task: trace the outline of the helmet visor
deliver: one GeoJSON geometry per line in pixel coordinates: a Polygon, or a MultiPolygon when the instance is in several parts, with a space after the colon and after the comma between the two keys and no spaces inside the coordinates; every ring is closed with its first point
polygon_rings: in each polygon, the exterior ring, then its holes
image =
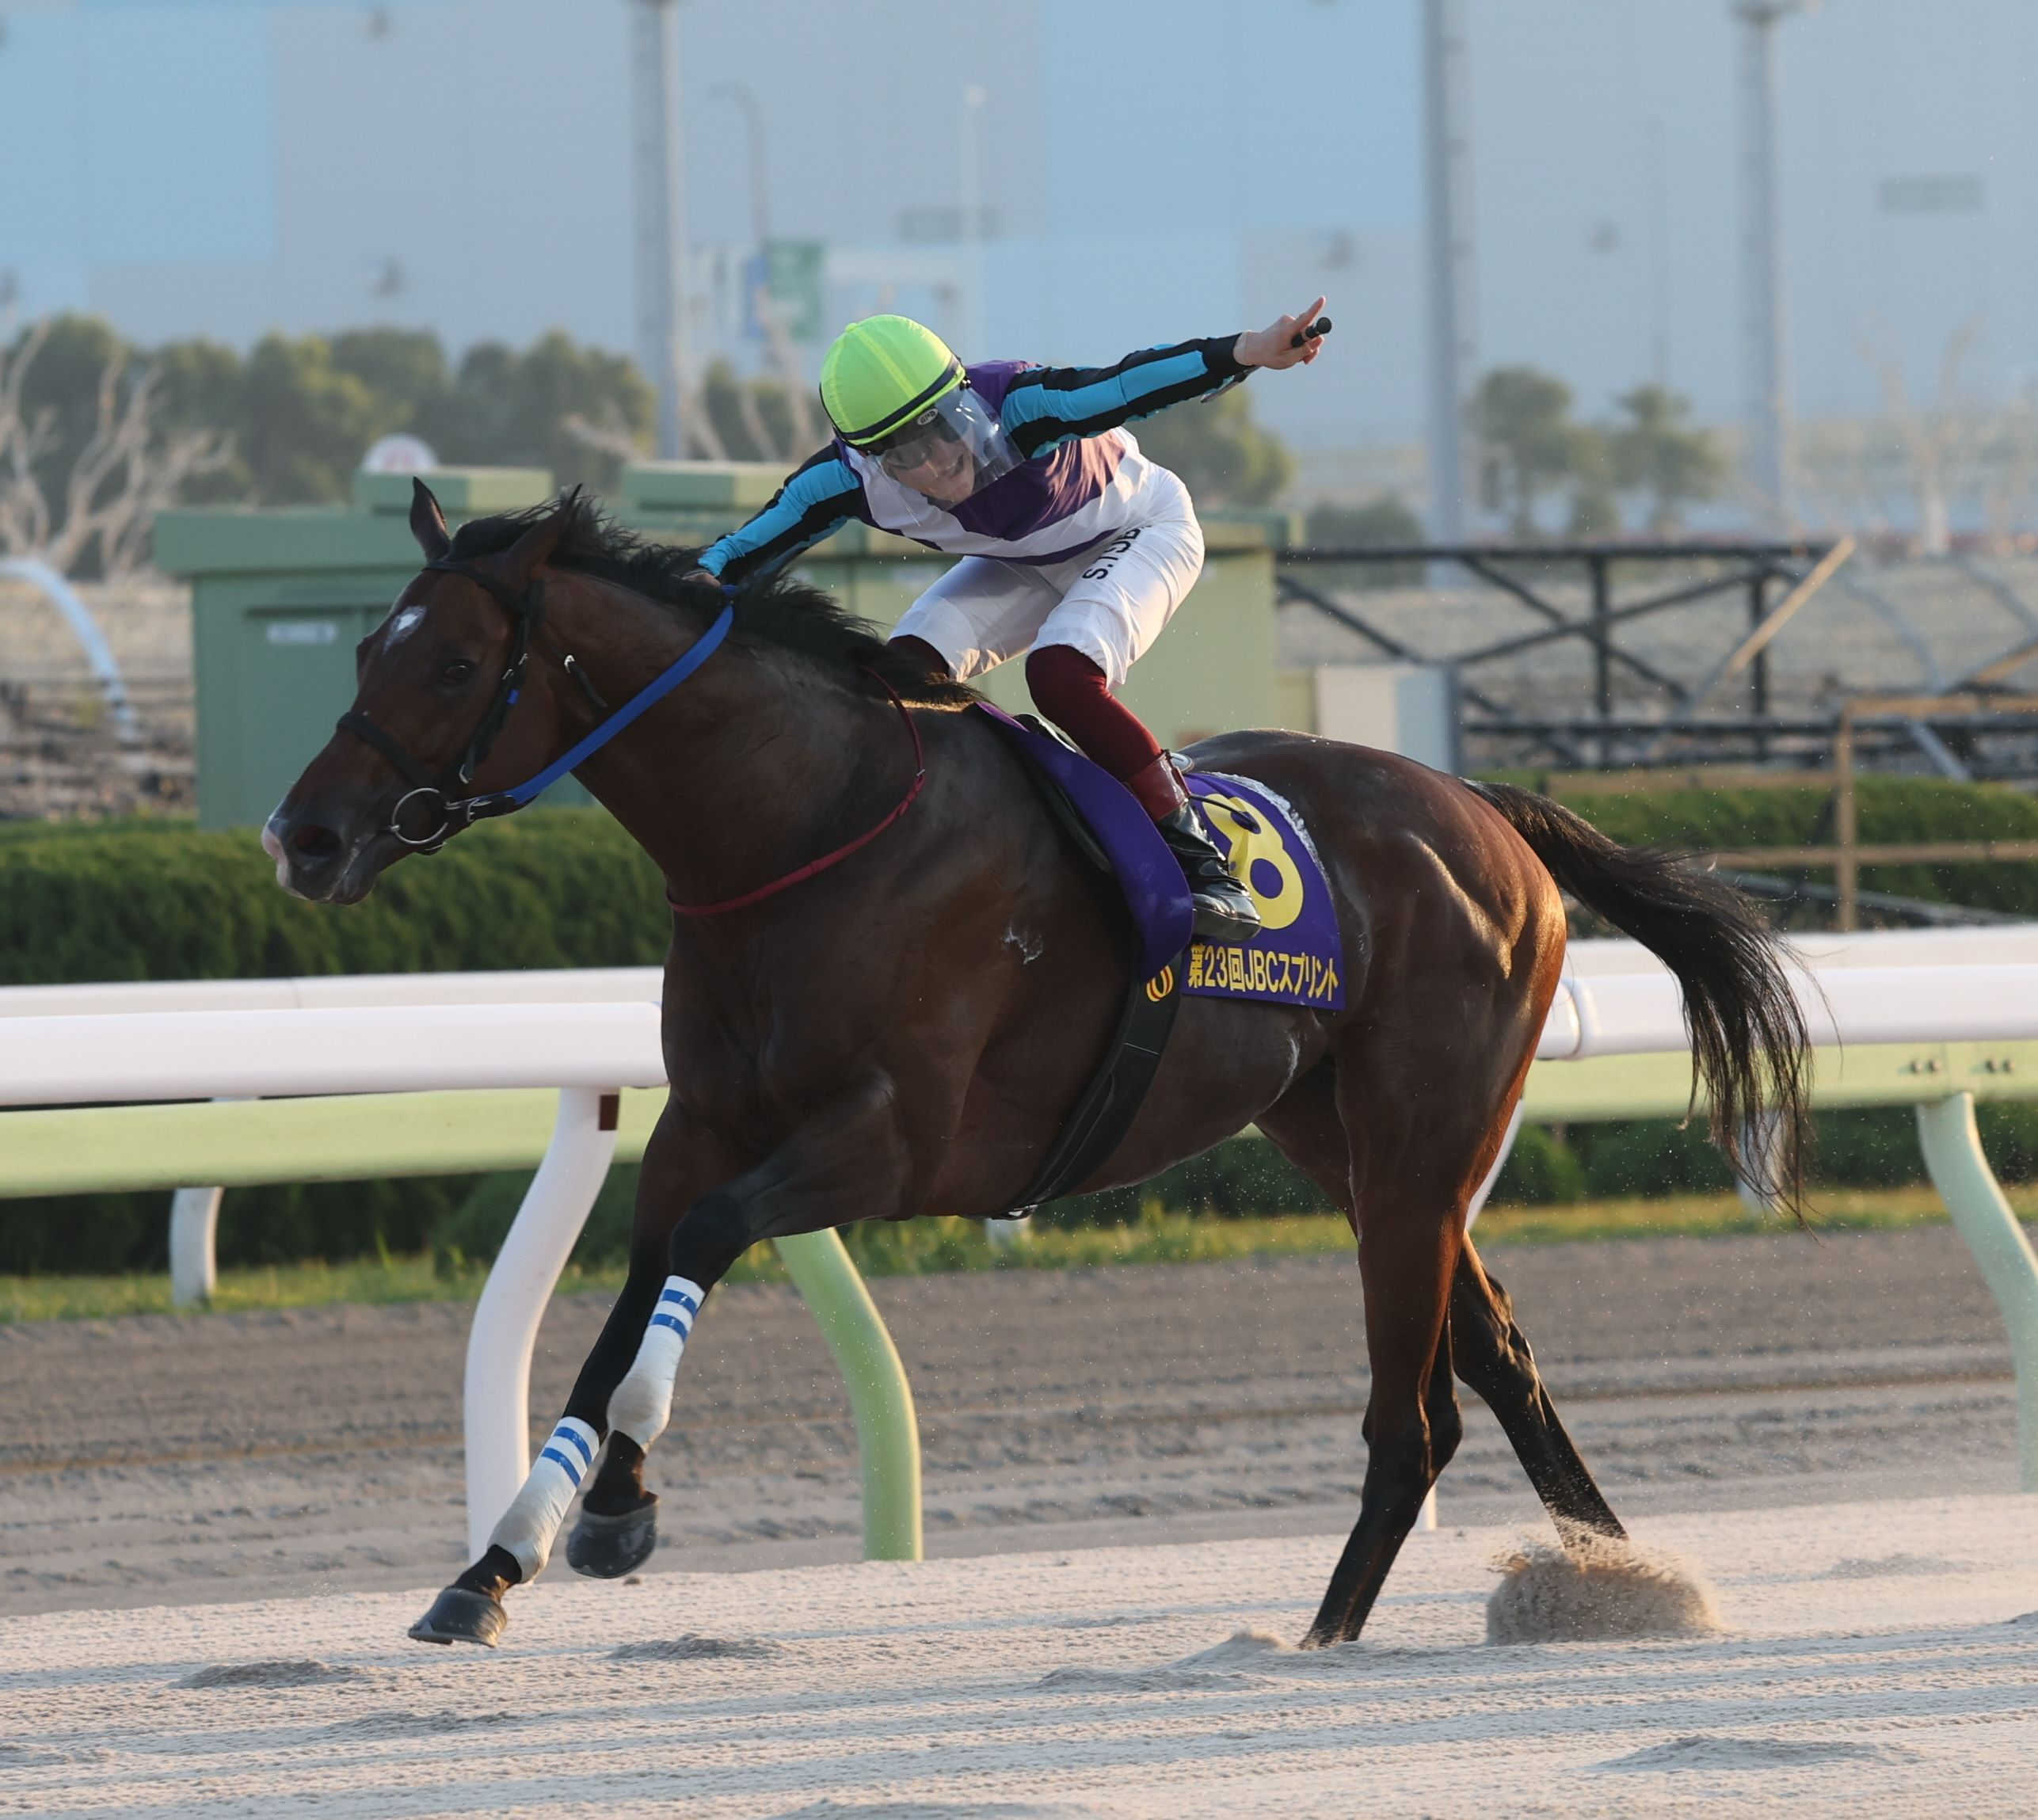
{"type": "Polygon", "coordinates": [[[966,386],[946,394],[870,450],[889,478],[940,504],[953,504],[969,497],[1019,465],[1019,458],[998,421],[980,396],[966,386]]]}

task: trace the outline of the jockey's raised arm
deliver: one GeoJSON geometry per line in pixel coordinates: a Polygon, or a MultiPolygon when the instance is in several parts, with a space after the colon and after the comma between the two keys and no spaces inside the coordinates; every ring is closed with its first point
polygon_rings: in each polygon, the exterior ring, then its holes
{"type": "Polygon", "coordinates": [[[850,326],[828,350],[819,390],[836,439],[793,473],[766,508],[701,553],[702,571],[733,585],[785,564],[853,518],[962,558],[904,615],[892,635],[934,671],[967,680],[1023,652],[1035,705],[1127,788],[1160,827],[1189,877],[1201,933],[1213,939],[1244,940],[1259,926],[1251,897],[1229,872],[1156,741],[1114,693],[1171,618],[1202,570],[1204,544],[1191,502],[1179,478],[1145,458],[1126,426],[1172,406],[1217,395],[1259,367],[1285,367],[1314,360],[1328,326],[1320,297],[1306,310],[1259,329],[1142,348],[1105,367],[1061,367],[1006,360],[966,365],[931,329],[904,318],[879,315],[850,326]]]}

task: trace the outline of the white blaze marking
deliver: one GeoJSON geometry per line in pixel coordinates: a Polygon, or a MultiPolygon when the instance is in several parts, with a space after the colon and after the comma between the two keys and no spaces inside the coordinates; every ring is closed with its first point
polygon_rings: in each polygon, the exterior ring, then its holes
{"type": "Polygon", "coordinates": [[[425,617],[425,607],[413,604],[398,611],[389,623],[384,642],[386,648],[393,647],[416,630],[425,617]]]}

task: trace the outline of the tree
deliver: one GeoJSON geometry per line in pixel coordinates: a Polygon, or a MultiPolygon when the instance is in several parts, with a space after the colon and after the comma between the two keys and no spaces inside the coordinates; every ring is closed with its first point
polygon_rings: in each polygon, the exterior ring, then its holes
{"type": "Polygon", "coordinates": [[[1606,437],[1614,484],[1622,491],[1644,493],[1648,499],[1648,529],[1658,536],[1667,536],[1681,528],[1684,504],[1716,497],[1724,478],[1724,462],[1711,433],[1688,427],[1689,400],[1660,386],[1648,384],[1636,388],[1615,401],[1627,420],[1609,430],[1606,437]]]}
{"type": "Polygon", "coordinates": [[[1612,451],[1607,435],[1590,426],[1580,425],[1573,428],[1571,488],[1566,535],[1578,541],[1598,541],[1617,537],[1623,530],[1612,451]]]}
{"type": "Polygon", "coordinates": [[[378,436],[402,426],[402,406],[379,396],[363,379],[336,364],[331,344],[318,335],[291,339],[273,333],[259,342],[247,360],[242,391],[242,438],[257,501],[266,504],[345,501],[362,455],[378,436]]]}
{"type": "Polygon", "coordinates": [[[1468,408],[1469,426],[1480,446],[1481,500],[1487,510],[1507,512],[1512,535],[1526,540],[1537,535],[1537,508],[1543,497],[1575,476],[1582,453],[1579,428],[1569,420],[1572,393],[1563,381],[1531,367],[1495,368],[1483,379],[1468,408]]]}
{"type": "Polygon", "coordinates": [[[384,326],[337,332],[330,339],[333,367],[360,381],[378,402],[379,413],[390,421],[380,434],[406,430],[422,435],[420,427],[443,409],[454,380],[447,356],[437,336],[432,331],[384,326]]]}
{"type": "Polygon", "coordinates": [[[200,337],[165,344],[151,358],[160,378],[159,394],[164,424],[185,432],[209,431],[226,438],[222,459],[210,471],[188,477],[179,495],[181,502],[199,504],[246,501],[253,497],[257,489],[240,435],[245,420],[245,367],[240,355],[232,348],[200,337]]]}
{"type": "Polygon", "coordinates": [[[31,324],[0,356],[0,553],[36,559],[62,574],[122,575],[142,565],[155,512],[175,501],[189,481],[225,465],[228,444],[218,432],[170,426],[159,408],[160,371],[132,353],[103,323],[65,316],[31,324]]]}
{"type": "MultiPolygon", "coordinates": [[[[1396,496],[1384,494],[1365,505],[1354,506],[1324,502],[1311,508],[1305,526],[1309,545],[1320,549],[1356,548],[1416,545],[1425,542],[1424,528],[1417,516],[1396,496]]],[[[1374,562],[1354,566],[1348,575],[1339,570],[1339,583],[1360,588],[1391,588],[1419,585],[1423,574],[1421,562],[1374,562]]]]}
{"type": "Polygon", "coordinates": [[[1268,504],[1289,485],[1296,469],[1293,457],[1279,438],[1254,421],[1249,396],[1244,387],[1233,387],[1213,399],[1180,405],[1132,426],[1144,452],[1179,476],[1200,504],[1254,507],[1268,504]]]}
{"type": "Polygon", "coordinates": [[[795,394],[783,380],[768,375],[746,381],[738,378],[725,362],[718,360],[707,367],[695,402],[695,417],[704,412],[722,459],[794,463],[805,459],[827,438],[828,432],[812,421],[812,413],[800,408],[804,394],[795,394]]]}
{"type": "Polygon", "coordinates": [[[645,448],[655,416],[656,395],[630,359],[576,344],[562,331],[554,330],[522,353],[498,343],[478,343],[464,354],[442,407],[421,417],[414,426],[444,461],[547,467],[562,487],[582,482],[603,492],[615,486],[623,459],[645,448]]]}

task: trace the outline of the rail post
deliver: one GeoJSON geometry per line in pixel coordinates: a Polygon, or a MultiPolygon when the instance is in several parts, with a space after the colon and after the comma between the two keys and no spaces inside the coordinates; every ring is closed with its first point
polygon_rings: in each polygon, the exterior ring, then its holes
{"type": "Polygon", "coordinates": [[[201,1307],[210,1302],[216,1289],[216,1228],[223,1190],[219,1186],[183,1186],[173,1190],[169,1245],[173,1305],[179,1307],[201,1307]]]}
{"type": "Polygon", "coordinates": [[[1921,1147],[1929,1175],[1998,1304],[2008,1334],[2017,1380],[2021,1489],[2038,1493],[2038,1258],[1990,1171],[1979,1142],[1973,1094],[1963,1092],[1915,1107],[1921,1147]]]}
{"type": "Polygon", "coordinates": [[[1834,738],[1834,836],[1835,847],[1836,926],[1842,932],[1857,930],[1859,904],[1858,808],[1856,792],[1854,702],[1848,702],[1842,705],[1834,738]]]}
{"type": "Polygon", "coordinates": [[[521,1486],[529,1468],[529,1378],[535,1342],[544,1311],[607,1174],[615,1147],[620,1096],[595,1087],[562,1089],[550,1142],[482,1290],[470,1330],[463,1389],[470,1558],[483,1553],[494,1525],[521,1486]]]}
{"type": "Polygon", "coordinates": [[[773,1242],[836,1361],[849,1392],[858,1438],[862,1472],[865,1559],[917,1561],[923,1556],[921,1472],[916,1416],[909,1384],[887,1329],[837,1232],[826,1229],[773,1242]]]}

